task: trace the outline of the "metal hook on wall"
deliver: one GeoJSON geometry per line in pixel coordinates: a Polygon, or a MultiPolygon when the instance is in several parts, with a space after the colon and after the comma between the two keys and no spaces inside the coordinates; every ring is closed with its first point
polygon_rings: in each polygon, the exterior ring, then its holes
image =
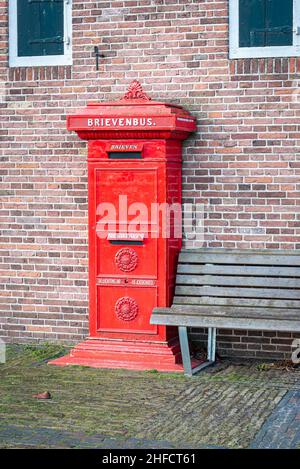
{"type": "Polygon", "coordinates": [[[99,48],[98,46],[94,46],[94,51],[93,55],[95,56],[96,60],[96,69],[98,72],[99,68],[99,58],[103,58],[106,56],[100,53],[99,52],[99,48]]]}

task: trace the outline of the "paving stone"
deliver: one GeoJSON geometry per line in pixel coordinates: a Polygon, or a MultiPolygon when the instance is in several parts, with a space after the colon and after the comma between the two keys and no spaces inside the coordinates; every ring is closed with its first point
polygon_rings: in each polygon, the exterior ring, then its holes
{"type": "Polygon", "coordinates": [[[251,444],[251,448],[276,448],[287,449],[299,447],[300,443],[300,422],[297,418],[300,405],[300,390],[292,390],[287,392],[278,405],[274,409],[271,415],[267,419],[251,444]]]}

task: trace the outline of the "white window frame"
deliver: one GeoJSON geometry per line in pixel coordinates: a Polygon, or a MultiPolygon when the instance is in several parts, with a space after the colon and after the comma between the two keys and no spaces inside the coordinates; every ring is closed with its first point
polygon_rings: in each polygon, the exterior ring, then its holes
{"type": "Polygon", "coordinates": [[[9,0],[9,66],[12,67],[48,66],[55,65],[72,65],[72,0],[64,0],[64,54],[58,55],[34,56],[18,57],[18,48],[17,13],[17,0],[9,0]]]}
{"type": "Polygon", "coordinates": [[[289,46],[250,47],[239,47],[239,0],[229,0],[229,59],[244,58],[253,58],[276,57],[287,57],[300,56],[300,33],[299,29],[300,25],[300,0],[293,0],[293,45],[289,46]]]}

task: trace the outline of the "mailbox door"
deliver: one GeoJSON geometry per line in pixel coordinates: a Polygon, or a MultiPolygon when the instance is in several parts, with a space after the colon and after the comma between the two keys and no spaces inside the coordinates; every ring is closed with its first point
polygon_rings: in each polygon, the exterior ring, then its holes
{"type": "Polygon", "coordinates": [[[92,221],[93,229],[90,255],[94,256],[92,273],[90,278],[93,283],[91,299],[93,305],[91,309],[91,335],[107,337],[121,336],[130,339],[145,337],[151,339],[158,333],[158,326],[150,324],[150,317],[153,308],[159,304],[159,297],[165,294],[165,287],[161,289],[158,280],[160,258],[164,255],[164,243],[159,237],[159,228],[152,204],[159,203],[165,199],[165,165],[160,163],[120,161],[105,161],[91,164],[92,193],[94,198],[92,221]]]}
{"type": "Polygon", "coordinates": [[[155,279],[157,275],[157,237],[152,236],[157,232],[157,225],[151,218],[151,205],[157,201],[158,169],[150,166],[141,168],[134,165],[111,164],[96,170],[96,199],[97,203],[96,216],[97,251],[97,275],[153,276],[155,279]],[[128,259],[128,265],[125,264],[128,259]]]}

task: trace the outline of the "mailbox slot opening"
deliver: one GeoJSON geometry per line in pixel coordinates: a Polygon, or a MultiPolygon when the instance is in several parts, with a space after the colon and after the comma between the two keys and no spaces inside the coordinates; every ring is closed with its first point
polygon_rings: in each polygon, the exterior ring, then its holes
{"type": "Polygon", "coordinates": [[[139,240],[109,240],[110,244],[117,245],[143,245],[143,241],[139,240]]]}
{"type": "Polygon", "coordinates": [[[142,159],[142,155],[141,152],[129,152],[125,151],[127,152],[108,152],[108,158],[111,159],[142,159]]]}

